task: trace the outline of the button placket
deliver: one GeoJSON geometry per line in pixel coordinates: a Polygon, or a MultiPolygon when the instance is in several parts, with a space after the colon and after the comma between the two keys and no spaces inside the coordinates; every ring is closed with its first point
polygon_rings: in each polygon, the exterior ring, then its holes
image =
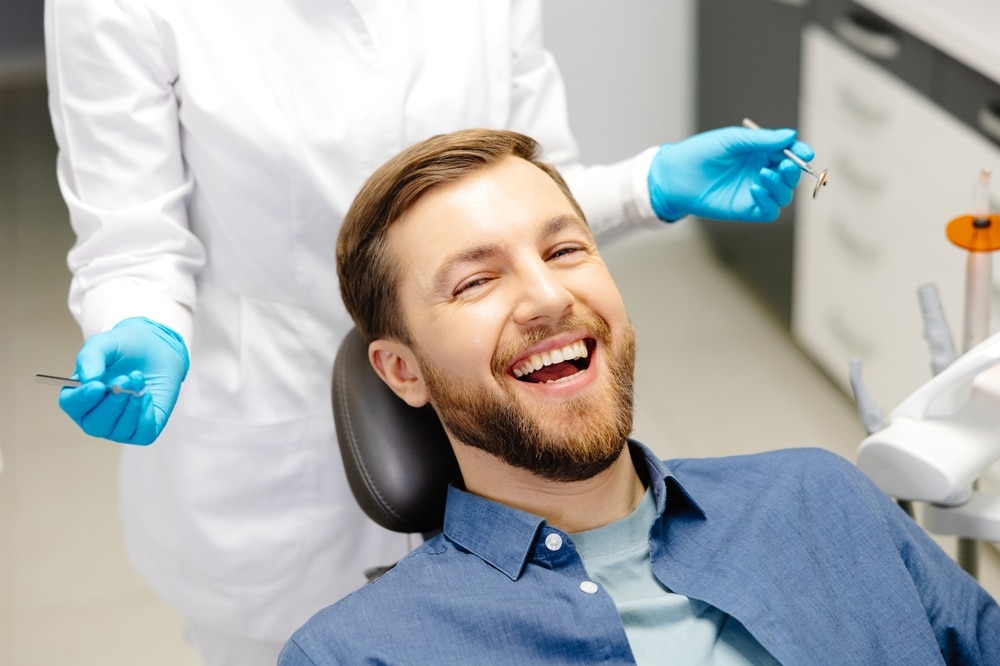
{"type": "MultiPolygon", "coordinates": [[[[543,543],[547,550],[554,553],[560,551],[566,543],[561,534],[555,532],[551,532],[545,536],[543,543]]],[[[590,595],[596,594],[600,588],[598,584],[590,580],[583,580],[579,585],[579,589],[583,592],[590,595]]]]}

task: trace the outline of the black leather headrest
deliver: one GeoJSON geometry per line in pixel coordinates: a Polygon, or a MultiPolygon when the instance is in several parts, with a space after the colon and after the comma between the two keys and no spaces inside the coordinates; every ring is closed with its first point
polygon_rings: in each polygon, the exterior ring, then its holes
{"type": "Polygon", "coordinates": [[[371,519],[390,530],[408,533],[430,533],[441,529],[448,483],[460,476],[451,446],[436,414],[429,405],[419,409],[410,407],[381,380],[370,365],[367,347],[356,328],[352,330],[341,343],[335,360],[333,378],[333,407],[337,436],[350,486],[358,503],[371,519]]]}

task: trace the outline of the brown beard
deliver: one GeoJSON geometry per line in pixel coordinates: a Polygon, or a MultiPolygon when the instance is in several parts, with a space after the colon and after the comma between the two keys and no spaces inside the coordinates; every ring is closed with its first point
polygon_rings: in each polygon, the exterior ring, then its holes
{"type": "Polygon", "coordinates": [[[556,327],[530,331],[514,346],[509,346],[498,352],[491,365],[494,376],[505,395],[499,395],[471,382],[458,380],[430,364],[418,352],[418,358],[431,400],[445,428],[457,441],[490,454],[508,464],[549,480],[567,482],[589,479],[606,469],[618,459],[632,429],[635,346],[634,330],[629,324],[617,344],[613,344],[609,325],[600,317],[570,315],[556,327]],[[517,353],[559,331],[578,330],[582,328],[591,332],[608,355],[607,363],[612,372],[612,383],[603,394],[578,398],[559,404],[557,417],[564,421],[568,414],[572,425],[556,435],[543,428],[544,412],[540,417],[527,408],[512,391],[504,375],[509,362],[517,353]]]}

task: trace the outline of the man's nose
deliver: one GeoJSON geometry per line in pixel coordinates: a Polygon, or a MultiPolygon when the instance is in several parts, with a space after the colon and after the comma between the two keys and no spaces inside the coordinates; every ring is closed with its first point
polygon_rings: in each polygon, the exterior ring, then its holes
{"type": "Polygon", "coordinates": [[[522,267],[518,280],[518,289],[515,296],[518,300],[514,309],[514,318],[516,323],[524,325],[536,325],[547,320],[559,321],[574,302],[575,298],[564,283],[561,274],[549,267],[546,262],[539,260],[522,267]]]}

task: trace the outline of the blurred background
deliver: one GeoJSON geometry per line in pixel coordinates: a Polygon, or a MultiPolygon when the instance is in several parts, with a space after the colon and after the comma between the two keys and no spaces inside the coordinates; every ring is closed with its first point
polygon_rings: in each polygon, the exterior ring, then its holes
{"type": "MultiPolygon", "coordinates": [[[[628,157],[649,146],[750,117],[763,126],[794,126],[817,150],[817,165],[831,167],[831,187],[813,202],[805,185],[794,205],[772,226],[688,221],[616,241],[604,250],[633,316],[639,339],[636,435],[665,457],[723,455],[794,446],[821,446],[852,459],[864,433],[844,385],[849,357],[860,356],[878,401],[890,408],[930,376],[913,291],[925,281],[939,282],[953,329],[959,325],[964,260],[934,231],[972,206],[972,187],[981,165],[997,155],[997,140],[973,125],[960,102],[996,94],[1000,72],[990,71],[981,51],[950,54],[927,42],[930,24],[915,25],[913,5],[885,0],[861,3],[833,0],[621,0],[546,0],[546,40],[561,66],[568,89],[571,121],[586,163],[601,163],[628,157]],[[851,15],[863,29],[903,44],[901,57],[882,62],[837,32],[834,24],[851,15]],[[933,121],[945,138],[932,151],[902,148],[898,133],[933,121]],[[897,184],[878,163],[891,156],[908,175],[897,184]],[[884,115],[849,133],[857,119],[839,114],[884,115]],[[904,248],[891,241],[899,223],[908,224],[904,248]],[[835,89],[841,80],[868,87],[845,93],[835,89]],[[890,112],[863,97],[874,90],[890,112]]],[[[46,106],[40,0],[5,0],[0,7],[0,365],[5,371],[0,394],[0,666],[195,665],[198,659],[182,640],[179,620],[129,568],[122,546],[117,506],[117,445],[87,438],[56,407],[56,388],[33,383],[33,373],[71,373],[81,334],[65,307],[69,276],[64,257],[74,240],[55,180],[55,149],[46,106]]],[[[995,549],[980,544],[982,581],[995,597],[1000,590],[1000,567],[995,549]]],[[[986,3],[964,0],[973,8],[964,42],[977,46],[976,20],[986,3]]],[[[954,539],[941,538],[941,545],[954,554],[954,539]]],[[[946,37],[950,22],[935,23],[946,37]]]]}

